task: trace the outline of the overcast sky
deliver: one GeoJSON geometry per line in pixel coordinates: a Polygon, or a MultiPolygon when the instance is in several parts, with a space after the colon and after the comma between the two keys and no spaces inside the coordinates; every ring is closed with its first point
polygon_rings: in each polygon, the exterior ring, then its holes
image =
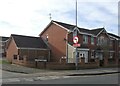
{"type": "MultiPolygon", "coordinates": [[[[71,24],[75,24],[75,0],[0,0],[0,36],[10,36],[10,34],[17,34],[33,36],[38,36],[43,29],[48,25],[50,21],[49,15],[51,12],[52,20],[54,20],[71,24]]],[[[116,34],[118,34],[118,0],[99,0],[99,2],[96,0],[78,0],[78,26],[81,27],[89,29],[95,29],[101,27],[105,27],[105,29],[109,32],[116,34]]]]}

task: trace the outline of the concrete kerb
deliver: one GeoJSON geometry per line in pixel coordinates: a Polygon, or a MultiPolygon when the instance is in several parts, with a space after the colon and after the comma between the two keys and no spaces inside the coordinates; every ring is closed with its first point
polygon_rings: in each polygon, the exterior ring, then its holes
{"type": "Polygon", "coordinates": [[[106,69],[97,69],[83,70],[61,70],[63,71],[58,70],[54,71],[48,71],[50,70],[47,71],[46,69],[46,72],[42,72],[42,71],[38,73],[27,74],[27,75],[22,77],[16,78],[6,79],[2,79],[3,83],[5,83],[8,82],[6,83],[15,82],[28,81],[32,81],[47,80],[56,79],[63,78],[67,78],[75,76],[74,77],[80,76],[97,75],[111,74],[120,73],[120,70],[119,72],[116,68],[116,71],[115,68],[111,69],[104,68],[106,69]]]}
{"type": "Polygon", "coordinates": [[[100,75],[111,74],[120,73],[120,72],[103,72],[99,73],[91,73],[79,74],[71,74],[66,76],[87,76],[90,75],[88,76],[93,75],[100,75]]]}
{"type": "Polygon", "coordinates": [[[11,65],[5,64],[2,65],[2,70],[11,72],[20,73],[29,74],[41,72],[44,72],[45,70],[33,68],[30,68],[18,65],[13,65],[9,64],[11,65]]]}
{"type": "Polygon", "coordinates": [[[91,75],[100,75],[107,74],[120,73],[120,70],[119,72],[117,68],[105,68],[93,69],[79,70],[42,70],[44,69],[40,70],[42,69],[29,68],[20,66],[20,67],[21,68],[23,69],[16,69],[18,68],[20,68],[16,66],[14,65],[15,66],[11,65],[13,66],[8,65],[8,67],[16,67],[14,68],[10,68],[4,67],[3,70],[11,72],[20,73],[28,74],[29,75],[34,76],[32,75],[46,76],[52,76],[50,75],[54,76],[58,75],[56,76],[76,76],[91,75]]]}
{"type": "MultiPolygon", "coordinates": [[[[50,80],[64,78],[69,78],[74,76],[74,77],[78,76],[78,74],[75,75],[71,75],[61,76],[42,76],[34,77],[36,76],[32,77],[21,78],[17,78],[5,79],[2,79],[2,83],[7,83],[18,82],[31,81],[37,81],[50,80]]],[[[92,74],[79,74],[80,75],[79,76],[92,75],[96,75],[109,74],[118,73],[116,72],[110,72],[108,73],[101,73],[97,74],[99,73],[94,74],[96,73],[92,74]]]]}

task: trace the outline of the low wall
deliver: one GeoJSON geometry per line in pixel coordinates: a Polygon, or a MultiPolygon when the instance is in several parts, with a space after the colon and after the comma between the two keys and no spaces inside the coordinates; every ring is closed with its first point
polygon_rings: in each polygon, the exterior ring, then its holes
{"type": "MultiPolygon", "coordinates": [[[[64,59],[60,61],[62,62],[42,62],[28,61],[25,57],[23,60],[19,60],[19,58],[15,59],[17,60],[13,59],[12,62],[14,64],[16,64],[29,67],[34,67],[42,69],[49,69],[60,70],[64,69],[62,70],[67,69],[76,69],[75,63],[66,63],[66,60],[64,59]]],[[[83,68],[81,69],[86,68],[98,68],[99,67],[99,63],[98,59],[94,60],[96,61],[94,62],[85,63],[84,58],[83,59],[82,57],[81,62],[78,63],[78,67],[79,69],[83,68]]]]}
{"type": "Polygon", "coordinates": [[[61,63],[53,62],[49,62],[47,63],[46,64],[46,68],[49,69],[54,69],[58,70],[65,69],[75,69],[75,64],[73,63],[68,63],[70,64],[65,63],[61,63]]]}
{"type": "Polygon", "coordinates": [[[28,67],[36,67],[35,62],[31,61],[25,61],[25,62],[22,60],[17,61],[19,60],[13,60],[12,63],[15,64],[16,64],[28,67]]]}
{"type": "Polygon", "coordinates": [[[103,67],[120,67],[120,61],[118,60],[112,60],[114,61],[109,61],[105,64],[104,65],[103,67]]]}
{"type": "Polygon", "coordinates": [[[120,67],[120,64],[116,63],[107,63],[109,64],[102,66],[105,67],[120,67]]]}
{"type": "Polygon", "coordinates": [[[80,64],[79,63],[79,68],[85,69],[88,68],[99,68],[99,65],[97,63],[93,62],[88,62],[90,63],[80,64]]]}

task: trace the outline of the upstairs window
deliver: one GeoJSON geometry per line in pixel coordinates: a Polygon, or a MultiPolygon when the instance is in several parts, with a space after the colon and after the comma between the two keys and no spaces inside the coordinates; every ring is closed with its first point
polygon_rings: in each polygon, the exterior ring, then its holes
{"type": "Polygon", "coordinates": [[[87,35],[83,35],[83,43],[86,44],[88,43],[88,36],[87,35]]]}
{"type": "Polygon", "coordinates": [[[108,39],[103,36],[99,36],[101,37],[98,37],[97,41],[97,45],[107,45],[108,43],[108,39]]]}
{"type": "Polygon", "coordinates": [[[91,44],[94,44],[94,37],[91,37],[91,44]]]}

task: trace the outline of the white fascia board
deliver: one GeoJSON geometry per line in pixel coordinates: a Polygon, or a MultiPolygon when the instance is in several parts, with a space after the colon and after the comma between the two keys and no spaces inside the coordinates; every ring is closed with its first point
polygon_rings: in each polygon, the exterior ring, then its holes
{"type": "Polygon", "coordinates": [[[100,35],[100,33],[105,29],[102,29],[97,35],[96,37],[100,35]]]}
{"type": "Polygon", "coordinates": [[[116,40],[114,38],[110,38],[110,40],[116,40]]]}
{"type": "Polygon", "coordinates": [[[43,34],[46,29],[52,24],[52,20],[43,30],[39,35],[40,37],[41,35],[42,34],[43,34]]]}
{"type": "Polygon", "coordinates": [[[82,34],[91,36],[96,37],[95,35],[86,33],[80,32],[80,34],[82,34]]]}
{"type": "Polygon", "coordinates": [[[78,27],[75,27],[72,32],[76,29],[78,31],[79,31],[78,27]]]}
{"type": "MultiPolygon", "coordinates": [[[[80,31],[77,27],[78,32],[81,34],[89,35],[95,37],[97,37],[95,35],[87,33],[81,32],[80,31]]],[[[75,29],[75,28],[74,27],[74,29],[75,29]]],[[[73,29],[73,31],[74,31],[74,30],[73,29]]]]}
{"type": "Polygon", "coordinates": [[[77,50],[81,50],[88,51],[91,49],[81,48],[77,48],[77,50]]]}
{"type": "Polygon", "coordinates": [[[49,50],[49,49],[37,48],[26,48],[20,47],[17,49],[21,49],[28,50],[26,49],[33,50],[49,50]]]}
{"type": "Polygon", "coordinates": [[[106,30],[104,29],[102,30],[98,33],[96,37],[100,35],[100,33],[101,33],[105,30],[106,33],[109,38],[110,39],[111,39],[106,30]]]}
{"type": "MultiPolygon", "coordinates": [[[[89,35],[94,37],[98,37],[92,34],[85,33],[81,32],[78,30],[79,34],[89,35]]],[[[73,32],[73,31],[72,30],[72,32],[73,32]]]]}
{"type": "Polygon", "coordinates": [[[108,35],[114,39],[119,40],[118,38],[108,35]]]}
{"type": "Polygon", "coordinates": [[[64,29],[69,32],[71,31],[69,29],[62,26],[58,24],[53,21],[54,24],[64,29]]]}

